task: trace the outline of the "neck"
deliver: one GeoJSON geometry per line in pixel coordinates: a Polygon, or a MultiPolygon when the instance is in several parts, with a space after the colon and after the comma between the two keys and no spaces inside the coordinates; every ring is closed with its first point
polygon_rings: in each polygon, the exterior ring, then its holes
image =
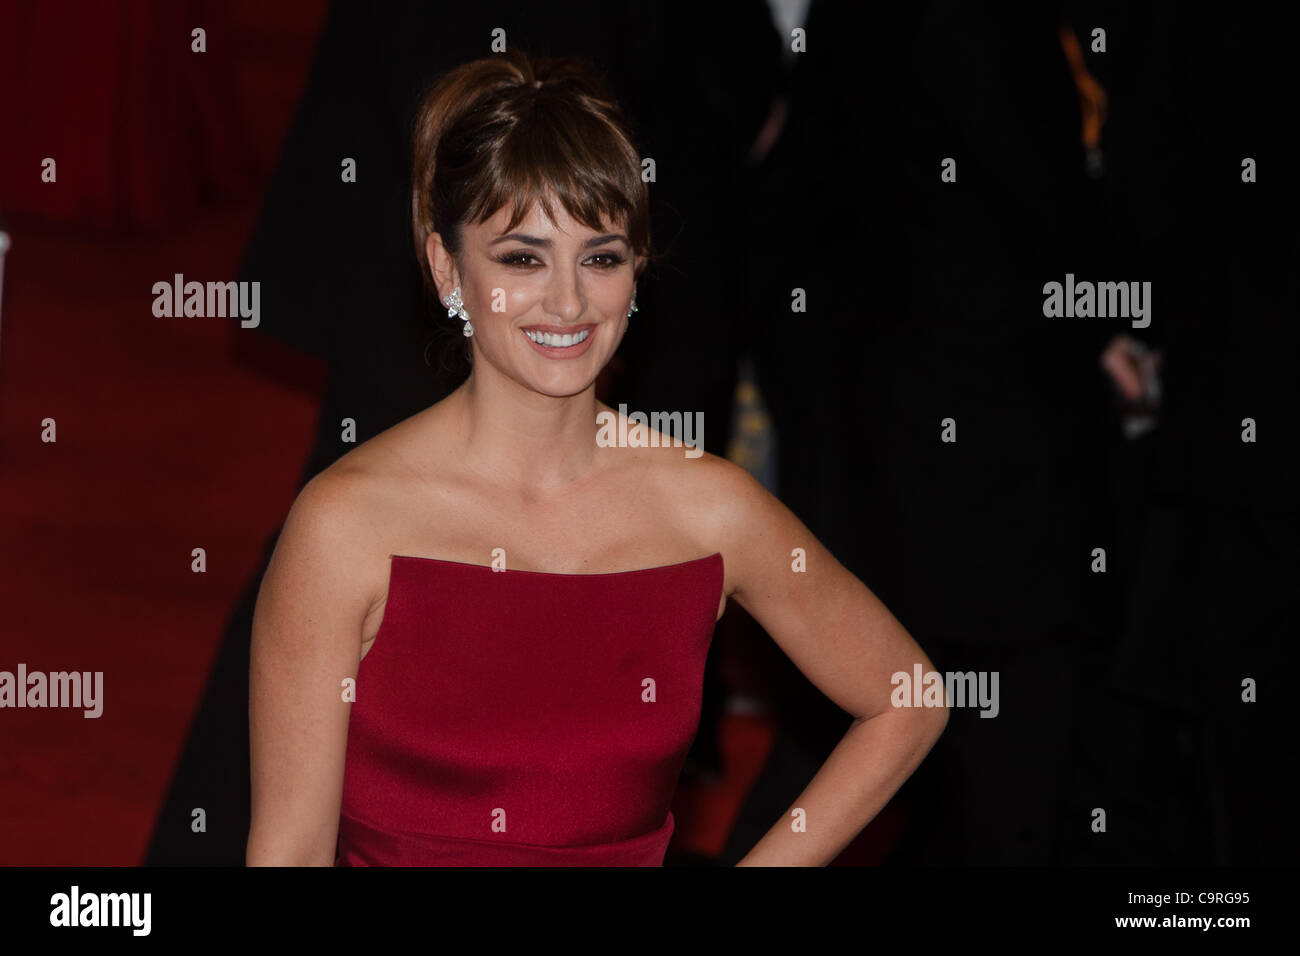
{"type": "Polygon", "coordinates": [[[573,482],[589,473],[595,464],[597,406],[594,383],[574,396],[552,397],[530,390],[481,362],[452,397],[457,398],[464,464],[490,480],[528,490],[543,491],[573,482]]]}

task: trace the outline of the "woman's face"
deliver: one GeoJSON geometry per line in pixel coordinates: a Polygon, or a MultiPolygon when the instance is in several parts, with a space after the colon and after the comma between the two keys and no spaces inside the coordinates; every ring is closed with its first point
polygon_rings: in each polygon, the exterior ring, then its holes
{"type": "Polygon", "coordinates": [[[538,203],[510,233],[505,232],[511,212],[505,207],[486,222],[464,226],[458,278],[438,238],[430,237],[431,266],[443,297],[459,282],[463,303],[472,323],[475,368],[484,362],[524,387],[554,397],[571,396],[586,391],[615,352],[625,332],[635,281],[635,258],[623,230],[611,227],[597,232],[575,221],[558,201],[554,205],[557,222],[550,221],[538,203]]]}

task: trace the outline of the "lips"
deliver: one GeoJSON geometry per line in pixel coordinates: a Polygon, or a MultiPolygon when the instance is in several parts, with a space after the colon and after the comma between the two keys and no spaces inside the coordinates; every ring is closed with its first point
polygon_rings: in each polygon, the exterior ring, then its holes
{"type": "Polygon", "coordinates": [[[567,347],[580,344],[590,335],[590,329],[583,329],[574,333],[554,333],[525,329],[525,333],[534,343],[551,348],[567,347]]]}
{"type": "Polygon", "coordinates": [[[585,352],[595,337],[596,328],[593,324],[573,327],[549,326],[529,326],[520,330],[525,339],[534,350],[549,358],[574,358],[585,352]]]}

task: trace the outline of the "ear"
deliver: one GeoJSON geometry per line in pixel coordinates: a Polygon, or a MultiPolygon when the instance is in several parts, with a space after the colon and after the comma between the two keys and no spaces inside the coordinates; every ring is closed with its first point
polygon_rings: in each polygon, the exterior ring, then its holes
{"type": "Polygon", "coordinates": [[[439,301],[460,284],[460,279],[454,258],[446,247],[439,233],[433,232],[427,237],[425,251],[428,265],[438,291],[439,301]]]}

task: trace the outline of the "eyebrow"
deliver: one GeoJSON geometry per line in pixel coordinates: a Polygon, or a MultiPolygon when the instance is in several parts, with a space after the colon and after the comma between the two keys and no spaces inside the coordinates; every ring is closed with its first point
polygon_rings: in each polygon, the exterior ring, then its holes
{"type": "MultiPolygon", "coordinates": [[[[548,248],[553,245],[552,240],[515,232],[501,236],[491,241],[490,246],[510,241],[517,241],[528,245],[548,248]]],[[[630,246],[630,242],[624,234],[606,234],[599,236],[593,237],[584,243],[584,247],[589,248],[613,241],[621,241],[630,246]]]]}

